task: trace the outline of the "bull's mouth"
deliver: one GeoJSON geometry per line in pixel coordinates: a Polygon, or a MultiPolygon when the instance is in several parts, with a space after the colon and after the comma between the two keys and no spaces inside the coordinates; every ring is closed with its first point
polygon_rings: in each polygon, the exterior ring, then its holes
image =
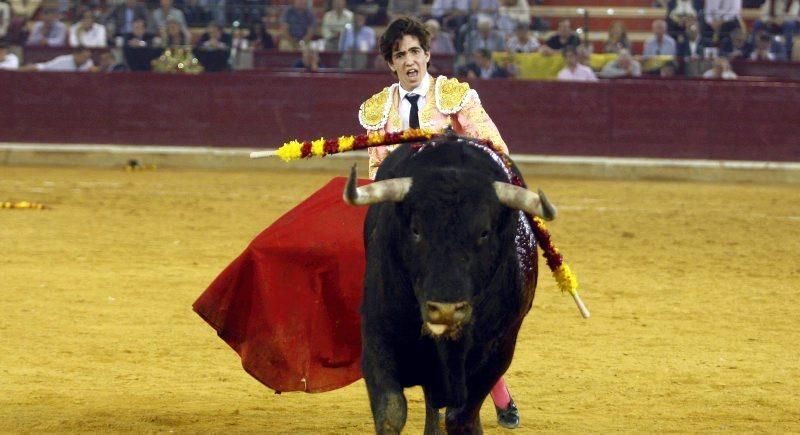
{"type": "Polygon", "coordinates": [[[463,323],[453,324],[444,324],[428,322],[423,323],[423,334],[430,336],[435,339],[443,339],[456,340],[460,337],[463,327],[463,323]]]}

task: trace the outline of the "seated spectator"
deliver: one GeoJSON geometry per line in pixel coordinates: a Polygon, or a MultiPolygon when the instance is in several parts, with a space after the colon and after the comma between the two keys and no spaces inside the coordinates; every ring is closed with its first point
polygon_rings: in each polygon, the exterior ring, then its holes
{"type": "Polygon", "coordinates": [[[699,25],[696,23],[692,23],[687,26],[685,32],[678,37],[677,50],[676,56],[685,60],[694,60],[702,58],[705,56],[705,49],[711,45],[709,41],[702,36],[699,30],[699,25]]]}
{"type": "Polygon", "coordinates": [[[470,12],[471,0],[433,0],[431,11],[432,16],[440,22],[445,30],[454,33],[458,31],[462,26],[468,22],[470,12]]]}
{"type": "Polygon", "coordinates": [[[633,58],[628,50],[624,49],[621,49],[618,54],[617,58],[607,63],[602,69],[598,76],[604,78],[616,78],[637,77],[641,76],[641,64],[633,58]]]}
{"type": "Polygon", "coordinates": [[[433,54],[441,54],[454,55],[456,52],[452,38],[449,33],[443,32],[441,31],[439,22],[434,19],[430,19],[425,22],[426,28],[430,34],[430,52],[433,54]]]}
{"type": "Polygon", "coordinates": [[[603,52],[606,53],[618,53],[622,50],[630,50],[630,43],[627,35],[627,31],[622,21],[616,19],[610,26],[608,32],[608,37],[604,45],[603,52]]]}
{"type": "Polygon", "coordinates": [[[662,20],[655,20],[652,24],[653,35],[645,41],[643,52],[643,57],[664,55],[673,56],[677,53],[677,45],[675,39],[674,39],[666,33],[667,29],[666,21],[662,20]]]}
{"type": "Polygon", "coordinates": [[[709,30],[710,35],[704,35],[716,43],[723,40],[735,29],[741,27],[741,14],[742,4],[741,0],[705,0],[704,7],[704,18],[709,30]]]}
{"type": "Polygon", "coordinates": [[[188,27],[204,27],[208,25],[211,19],[211,15],[207,9],[200,4],[198,0],[185,0],[185,5],[181,8],[183,13],[188,27]]]}
{"type": "Polygon", "coordinates": [[[71,54],[58,56],[51,60],[46,62],[23,66],[19,70],[28,71],[68,72],[74,72],[78,71],[82,72],[89,71],[94,67],[91,57],[91,51],[85,47],[74,47],[71,54]]]}
{"type": "Polygon", "coordinates": [[[492,59],[492,52],[487,49],[478,49],[473,56],[473,61],[468,64],[460,70],[460,75],[469,79],[473,79],[478,78],[482,79],[503,78],[509,78],[511,75],[508,70],[497,65],[492,59]]]}
{"type": "MultiPolygon", "coordinates": [[[[130,70],[135,71],[151,71],[151,61],[160,55],[162,51],[158,48],[162,45],[162,39],[147,31],[145,21],[141,19],[138,19],[133,22],[131,33],[127,33],[122,36],[122,50],[125,61],[130,70]]],[[[181,37],[180,26],[176,22],[174,26],[179,38],[181,37]]]]}
{"type": "Polygon", "coordinates": [[[5,37],[6,43],[23,45],[27,40],[29,32],[28,22],[33,19],[35,14],[39,10],[42,0],[7,0],[11,10],[9,15],[7,15],[9,22],[5,37]]]}
{"type": "Polygon", "coordinates": [[[292,66],[294,68],[300,68],[304,69],[308,72],[316,72],[323,66],[320,60],[319,53],[318,51],[308,47],[304,47],[302,51],[302,58],[297,60],[292,66]]]}
{"type": "Polygon", "coordinates": [[[786,60],[786,51],[782,43],[774,40],[774,37],[765,31],[760,31],[755,38],[754,49],[750,56],[750,60],[773,61],[782,61],[786,60]]]}
{"type": "Polygon", "coordinates": [[[19,66],[19,61],[18,57],[14,54],[8,52],[8,45],[5,41],[0,41],[0,70],[16,70],[19,66]]]}
{"type": "Polygon", "coordinates": [[[360,11],[356,11],[353,25],[347,25],[342,35],[338,49],[343,53],[340,59],[340,68],[355,69],[365,69],[368,64],[368,55],[366,54],[375,50],[376,40],[376,35],[374,30],[366,24],[367,19],[367,15],[360,11]]]}
{"type": "Polygon", "coordinates": [[[487,49],[491,51],[504,51],[506,50],[504,37],[499,32],[493,29],[493,23],[491,19],[485,16],[478,16],[477,28],[470,33],[467,38],[465,50],[465,54],[474,54],[480,49],[487,49]]]}
{"type": "Polygon", "coordinates": [[[224,25],[229,21],[226,21],[224,16],[220,17],[220,12],[224,15],[228,15],[231,23],[235,26],[248,25],[260,18],[262,16],[264,6],[270,2],[263,0],[223,0],[225,1],[215,0],[211,1],[207,0],[203,0],[205,5],[209,7],[212,11],[219,11],[216,13],[212,13],[210,18],[214,21],[224,25]],[[226,4],[227,2],[227,14],[224,14],[226,4]],[[216,6],[209,5],[217,2],[216,6]]]}
{"type": "Polygon", "coordinates": [[[255,49],[272,49],[276,48],[274,40],[271,34],[267,30],[264,20],[268,17],[264,16],[261,21],[257,21],[251,24],[247,38],[249,42],[249,46],[255,49]]]}
{"type": "Polygon", "coordinates": [[[721,79],[728,80],[737,79],[737,74],[733,71],[729,62],[726,58],[720,57],[714,59],[712,66],[712,68],[707,71],[703,74],[703,78],[712,79],[721,79]]]}
{"type": "Polygon", "coordinates": [[[27,41],[25,45],[32,46],[64,47],[66,41],[67,29],[64,23],[59,20],[60,14],[57,10],[47,8],[42,13],[42,20],[34,23],[27,41]]]}
{"type": "Polygon", "coordinates": [[[161,40],[163,46],[168,48],[191,45],[191,40],[179,21],[170,17],[166,23],[166,27],[162,32],[161,40]]]}
{"type": "Polygon", "coordinates": [[[720,55],[729,59],[741,58],[746,59],[750,58],[753,48],[752,44],[748,40],[747,32],[741,28],[735,28],[722,42],[720,49],[720,55]]]}
{"type": "Polygon", "coordinates": [[[422,0],[388,0],[387,11],[388,21],[390,22],[402,16],[418,16],[420,15],[419,11],[422,0]]]}
{"type": "Polygon", "coordinates": [[[362,12],[366,17],[366,24],[369,26],[382,26],[387,24],[387,12],[388,0],[352,0],[351,8],[354,13],[362,12]]]}
{"type": "Polygon", "coordinates": [[[200,50],[230,50],[232,46],[232,38],[231,34],[225,32],[221,24],[216,23],[212,23],[207,26],[207,31],[203,33],[197,43],[196,48],[200,50]]]}
{"type": "Polygon", "coordinates": [[[91,48],[103,48],[107,46],[106,28],[101,24],[95,22],[95,18],[93,13],[90,9],[86,9],[81,12],[81,20],[72,25],[69,32],[69,41],[71,47],[83,46],[91,48]]]}
{"type": "Polygon", "coordinates": [[[162,32],[167,28],[168,21],[172,20],[178,23],[181,27],[181,31],[185,33],[188,40],[189,34],[185,17],[182,11],[174,7],[173,6],[173,0],[159,0],[159,7],[153,11],[152,16],[157,31],[162,32]]]}
{"type": "Polygon", "coordinates": [[[545,54],[552,54],[558,52],[562,52],[565,47],[572,47],[574,48],[580,45],[580,40],[571,27],[571,23],[568,19],[564,19],[558,22],[558,26],[556,34],[547,39],[541,51],[545,54]]]}
{"type": "Polygon", "coordinates": [[[128,71],[128,68],[123,64],[117,61],[113,53],[109,51],[106,51],[99,54],[99,62],[97,66],[94,70],[96,72],[123,72],[128,71]]]}
{"type": "Polygon", "coordinates": [[[154,34],[147,31],[145,21],[141,19],[135,19],[131,28],[131,32],[125,33],[123,36],[123,47],[139,48],[146,47],[151,47],[159,45],[154,34]]]}
{"type": "Polygon", "coordinates": [[[678,67],[676,63],[672,61],[667,61],[659,70],[659,76],[663,78],[668,78],[676,76],[678,67]]]}
{"type": "Polygon", "coordinates": [[[519,26],[524,26],[530,30],[531,20],[530,9],[527,0],[501,0],[501,5],[498,12],[497,27],[505,36],[509,36],[513,34],[519,26]]]}
{"type": "Polygon", "coordinates": [[[794,34],[798,29],[798,22],[800,11],[800,0],[765,0],[760,10],[761,15],[760,19],[756,21],[753,28],[753,32],[757,34],[763,30],[773,35],[782,35],[786,49],[785,58],[790,58],[793,45],[794,34]]]}
{"type": "Polygon", "coordinates": [[[532,53],[538,51],[541,45],[537,39],[531,35],[528,25],[523,23],[519,23],[515,31],[514,35],[510,37],[507,43],[507,50],[512,53],[532,53]]]}
{"type": "Polygon", "coordinates": [[[279,32],[282,28],[282,23],[281,21],[282,13],[280,8],[276,6],[266,6],[264,14],[262,17],[262,21],[264,24],[267,31],[279,32]]]}
{"type": "Polygon", "coordinates": [[[593,47],[591,43],[584,43],[576,47],[576,52],[579,64],[585,65],[591,67],[591,56],[593,51],[593,47]]]}
{"type": "Polygon", "coordinates": [[[344,30],[346,25],[353,23],[354,13],[346,8],[346,0],[333,0],[332,8],[324,14],[321,26],[321,33],[326,45],[326,50],[333,51],[337,50],[344,30]]]}
{"type": "Polygon", "coordinates": [[[470,6],[470,13],[471,17],[477,18],[482,17],[490,18],[495,26],[500,6],[499,0],[472,0],[470,6]]]}
{"type": "Polygon", "coordinates": [[[133,32],[133,23],[137,20],[142,20],[145,24],[148,30],[153,31],[150,21],[150,15],[146,8],[140,4],[138,0],[125,0],[124,3],[118,5],[108,14],[104,20],[109,33],[115,36],[121,36],[133,32]]]}
{"type": "Polygon", "coordinates": [[[4,40],[8,32],[11,22],[11,9],[9,5],[3,1],[0,1],[0,40],[4,40]]]}
{"type": "Polygon", "coordinates": [[[577,47],[568,45],[564,48],[563,53],[564,59],[566,64],[564,68],[558,73],[557,80],[562,81],[580,81],[593,82],[598,80],[597,77],[591,68],[578,62],[577,47]]]}
{"type": "Polygon", "coordinates": [[[286,9],[281,18],[281,30],[280,49],[286,51],[296,51],[301,49],[300,42],[309,43],[313,37],[315,20],[314,13],[308,7],[307,0],[294,0],[291,6],[286,9]]]}
{"type": "MultiPolygon", "coordinates": [[[[695,7],[695,0],[670,0],[667,6],[667,29],[669,34],[675,38],[684,33],[688,25],[697,21],[698,15],[698,8],[695,7]]],[[[702,2],[700,5],[702,10],[702,2]]]]}

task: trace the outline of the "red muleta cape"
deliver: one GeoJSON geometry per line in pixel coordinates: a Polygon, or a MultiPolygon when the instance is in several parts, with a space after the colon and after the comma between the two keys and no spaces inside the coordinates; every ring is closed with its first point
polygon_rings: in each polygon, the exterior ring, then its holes
{"type": "MultiPolygon", "coordinates": [[[[242,254],[218,276],[193,305],[194,310],[216,330],[219,336],[240,355],[244,369],[263,384],[277,391],[323,392],[343,387],[361,378],[360,366],[361,342],[359,307],[362,299],[365,258],[363,239],[363,225],[368,207],[348,206],[342,199],[346,178],[334,179],[276,221],[257,236],[242,254]]],[[[361,186],[370,180],[359,180],[361,186]]]]}

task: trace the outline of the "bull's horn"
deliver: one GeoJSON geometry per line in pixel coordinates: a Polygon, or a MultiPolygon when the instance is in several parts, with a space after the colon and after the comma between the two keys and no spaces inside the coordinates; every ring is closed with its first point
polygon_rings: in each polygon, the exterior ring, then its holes
{"type": "Polygon", "coordinates": [[[394,202],[402,202],[412,185],[412,179],[409,177],[390,179],[375,182],[365,186],[357,187],[357,178],[356,165],[353,165],[348,181],[343,194],[344,201],[351,205],[368,205],[387,201],[394,202]]]}
{"type": "Polygon", "coordinates": [[[493,182],[494,188],[501,203],[511,208],[527,212],[527,213],[538,216],[548,221],[555,219],[557,212],[556,208],[550,202],[542,191],[538,189],[538,194],[524,188],[507,183],[499,182],[493,182]]]}

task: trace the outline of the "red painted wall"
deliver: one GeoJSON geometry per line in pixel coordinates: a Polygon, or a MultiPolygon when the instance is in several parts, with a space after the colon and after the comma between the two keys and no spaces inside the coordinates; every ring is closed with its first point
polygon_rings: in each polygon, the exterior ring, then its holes
{"type": "MultiPolygon", "coordinates": [[[[391,75],[361,74],[234,73],[186,76],[139,73],[97,74],[65,73],[25,73],[0,71],[0,142],[14,142],[191,145],[226,147],[274,147],[291,138],[307,139],[362,132],[355,115],[360,102],[393,81],[391,75]]],[[[669,80],[647,80],[621,80],[587,84],[531,81],[481,81],[472,83],[514,153],[800,161],[800,82],[669,80]]]]}

